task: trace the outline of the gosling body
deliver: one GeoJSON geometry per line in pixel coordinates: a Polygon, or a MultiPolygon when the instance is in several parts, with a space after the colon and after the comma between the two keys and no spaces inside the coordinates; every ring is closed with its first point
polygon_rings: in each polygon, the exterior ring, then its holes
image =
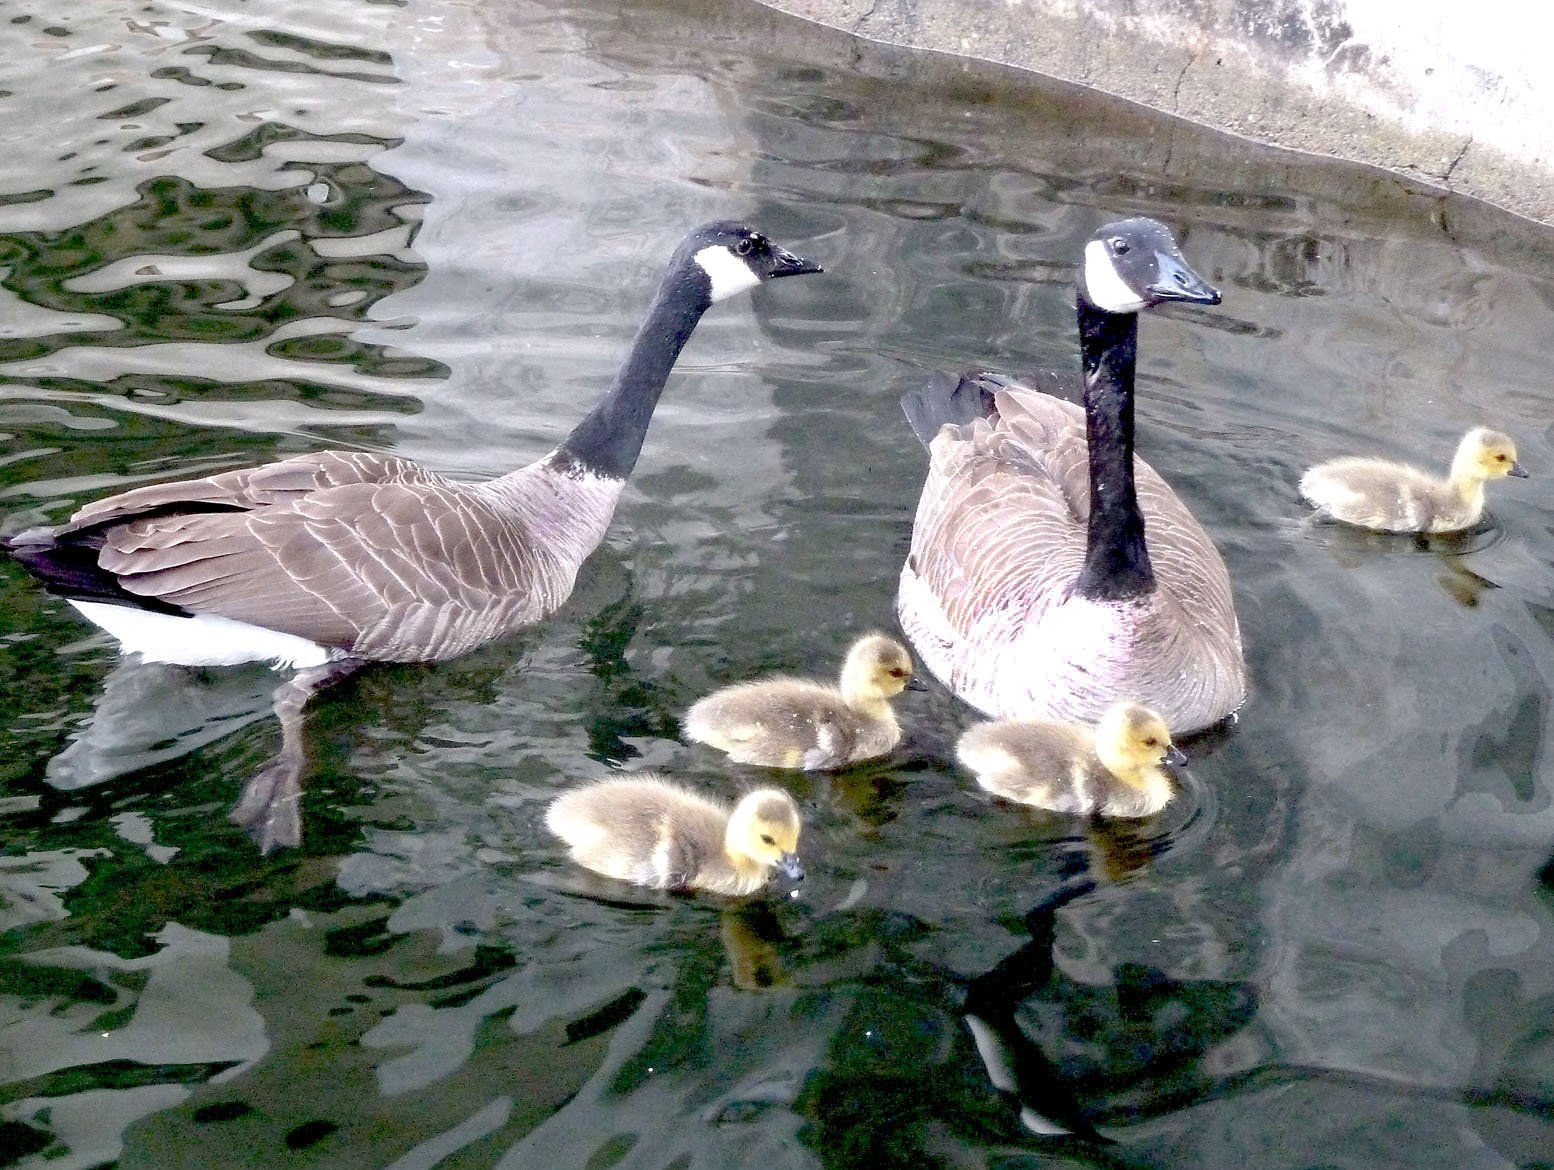
{"type": "Polygon", "coordinates": [[[687,738],[723,750],[736,762],[799,770],[834,769],[887,754],[899,743],[902,731],[889,701],[911,682],[913,666],[909,652],[899,642],[880,634],[870,634],[854,643],[847,655],[838,686],[791,678],[773,678],[727,687],[700,700],[687,711],[684,727],[687,738]]]}
{"type": "Polygon", "coordinates": [[[796,851],[801,825],[798,807],[789,793],[773,788],[758,789],[742,797],[732,808],[652,772],[629,777],[602,780],[558,796],[550,803],[545,817],[548,829],[568,845],[573,860],[592,871],[641,886],[670,891],[703,891],[736,897],[759,891],[777,870],[798,881],[804,873],[796,851]]]}
{"type": "Polygon", "coordinates": [[[1522,477],[1528,475],[1518,462],[1514,441],[1504,434],[1481,426],[1470,430],[1459,443],[1448,475],[1444,478],[1407,464],[1368,457],[1344,457],[1318,464],[1304,473],[1299,485],[1300,494],[1323,515],[1346,524],[1383,532],[1436,534],[1460,531],[1478,524],[1484,511],[1486,482],[1507,476],[1522,477]]]}
{"type": "Polygon", "coordinates": [[[1137,818],[1153,815],[1168,805],[1176,790],[1163,765],[1186,761],[1174,746],[1167,725],[1157,713],[1136,703],[1122,702],[1108,707],[1094,729],[1067,722],[1007,720],[985,723],[967,730],[957,745],[957,758],[974,773],[980,786],[1000,797],[1061,813],[1137,818]]]}

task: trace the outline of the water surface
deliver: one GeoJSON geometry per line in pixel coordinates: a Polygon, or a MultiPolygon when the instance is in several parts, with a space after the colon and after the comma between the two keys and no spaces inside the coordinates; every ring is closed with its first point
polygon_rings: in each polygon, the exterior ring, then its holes
{"type": "Polygon", "coordinates": [[[0,566],[0,817],[0,1165],[512,1167],[948,1166],[1533,1167],[1554,1150],[1554,806],[1550,758],[1554,441],[1545,356],[1554,349],[1553,242],[1543,229],[1379,174],[1268,151],[1008,72],[858,44],[739,3],[74,3],[66,14],[20,0],[5,5],[0,226],[0,524],[10,532],[130,485],[337,445],[389,450],[464,476],[495,474],[546,452],[609,381],[670,250],[691,223],[737,214],[828,268],[709,312],[673,378],[608,541],[555,621],[448,664],[373,668],[314,705],[302,849],[262,858],[225,816],[244,780],[278,745],[263,669],[189,672],[128,662],[11,565],[0,566]],[[539,822],[550,796],[610,768],[664,767],[716,793],[771,779],[678,741],[679,714],[709,688],[769,670],[830,674],[855,632],[886,626],[925,461],[895,401],[931,369],[1073,366],[1072,261],[1096,224],[1139,212],[1164,218],[1226,303],[1150,317],[1142,332],[1138,446],[1191,503],[1227,556],[1248,645],[1254,694],[1236,725],[1192,744],[1183,800],[1150,823],[1106,829],[986,802],[948,760],[969,713],[938,688],[902,702],[912,741],[895,759],[841,774],[785,779],[805,809],[808,881],[800,893],[737,904],[633,894],[575,871],[539,822]],[[1307,525],[1292,484],[1313,460],[1361,449],[1443,465],[1462,430],[1480,421],[1513,433],[1533,479],[1494,486],[1491,521],[1467,538],[1416,543],[1307,525]],[[1021,1093],[995,1089],[966,1020],[972,1014],[1012,1052],[1021,1093]],[[1039,1136],[1039,1114],[1081,1136],[1039,1136]]]}

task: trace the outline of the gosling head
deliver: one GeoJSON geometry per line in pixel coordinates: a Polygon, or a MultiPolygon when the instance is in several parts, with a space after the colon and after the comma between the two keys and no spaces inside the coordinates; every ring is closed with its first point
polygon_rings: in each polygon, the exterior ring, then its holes
{"type": "Polygon", "coordinates": [[[1466,434],[1459,444],[1452,465],[1452,478],[1462,480],[1487,480],[1510,476],[1521,478],[1528,474],[1517,461],[1515,442],[1503,433],[1484,427],[1475,427],[1466,434]]]}
{"type": "Polygon", "coordinates": [[[1139,217],[1109,223],[1096,231],[1086,245],[1077,285],[1080,296],[1097,308],[1113,314],[1135,313],[1168,301],[1184,301],[1209,305],[1221,303],[1221,294],[1188,266],[1168,228],[1154,219],[1139,217]]]}
{"type": "Polygon", "coordinates": [[[842,669],[841,688],[846,698],[872,702],[892,698],[912,684],[914,667],[910,654],[899,641],[879,633],[871,633],[861,638],[850,648],[842,669]]]}
{"type": "Polygon", "coordinates": [[[682,241],[675,263],[703,287],[706,305],[717,303],[769,280],[786,276],[819,273],[823,270],[818,264],[789,252],[752,228],[733,221],[715,221],[695,229],[682,241]]]}
{"type": "Polygon", "coordinates": [[[1133,702],[1114,703],[1103,713],[1095,728],[1096,753],[1104,766],[1121,780],[1127,781],[1143,772],[1156,770],[1164,763],[1183,765],[1187,758],[1173,744],[1169,730],[1161,716],[1149,708],[1133,702]]]}
{"type": "Polygon", "coordinates": [[[748,793],[735,805],[726,829],[725,848],[733,860],[750,862],[767,869],[775,868],[792,880],[803,880],[804,870],[797,853],[801,824],[798,805],[786,791],[764,787],[748,793]]]}

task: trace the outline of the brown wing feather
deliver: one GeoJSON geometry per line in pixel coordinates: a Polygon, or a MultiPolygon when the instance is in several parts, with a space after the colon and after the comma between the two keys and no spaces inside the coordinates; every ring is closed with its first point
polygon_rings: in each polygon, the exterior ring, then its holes
{"type": "Polygon", "coordinates": [[[564,572],[531,542],[514,517],[497,509],[486,496],[405,461],[376,455],[328,452],[255,469],[135,490],[83,509],[72,518],[70,529],[105,526],[99,562],[132,593],[274,629],[374,658],[438,658],[458,653],[509,627],[539,616],[552,579],[564,572]],[[212,504],[245,510],[178,513],[172,508],[212,504]]]}
{"type": "Polygon", "coordinates": [[[124,520],[144,514],[210,507],[247,510],[263,506],[282,505],[324,488],[365,483],[423,483],[441,479],[417,464],[397,457],[366,452],[322,451],[251,468],[244,468],[197,479],[160,483],[132,489],[83,506],[56,533],[61,536],[112,521],[124,520]]]}
{"type": "Polygon", "coordinates": [[[930,467],[914,523],[912,551],[902,578],[899,612],[926,665],[973,705],[996,716],[1090,718],[1120,692],[1152,702],[1183,732],[1210,725],[1240,704],[1246,692],[1240,642],[1227,571],[1210,538],[1165,481],[1142,459],[1135,460],[1136,485],[1157,586],[1145,602],[1088,608],[1072,591],[1085,559],[1089,502],[1088,450],[1082,407],[1012,384],[997,391],[995,418],[944,427],[930,444],[930,467]],[[1025,639],[1030,631],[1041,631],[1039,648],[1025,639]]]}
{"type": "MultiPolygon", "coordinates": [[[[975,436],[957,484],[946,484],[935,511],[951,542],[942,544],[951,559],[970,565],[995,579],[1019,579],[1026,590],[1055,598],[1077,577],[1083,561],[1089,503],[1088,448],[1081,406],[1017,386],[998,393],[998,424],[975,436]],[[997,501],[997,516],[989,505],[997,501]]],[[[1170,485],[1142,458],[1135,458],[1136,489],[1146,525],[1146,538],[1159,589],[1171,597],[1193,621],[1234,627],[1235,617],[1227,572],[1212,540],[1170,485]]]]}
{"type": "Polygon", "coordinates": [[[917,572],[939,600],[951,625],[964,634],[992,614],[1016,609],[1023,614],[1033,599],[1060,591],[1077,576],[1082,561],[1087,495],[1077,492],[1066,451],[1078,447],[1080,475],[1084,475],[1083,413],[1061,401],[1040,396],[1029,406],[1001,390],[999,425],[978,421],[965,431],[948,430],[934,441],[930,472],[913,530],[913,560],[917,572]]]}

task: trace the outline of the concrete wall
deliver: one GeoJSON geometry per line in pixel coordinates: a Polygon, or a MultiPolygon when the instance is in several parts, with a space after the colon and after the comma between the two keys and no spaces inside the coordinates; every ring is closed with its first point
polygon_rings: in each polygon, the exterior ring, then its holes
{"type": "Polygon", "coordinates": [[[762,0],[774,7],[869,39],[1004,62],[1109,92],[1182,117],[1273,144],[1370,163],[1554,224],[1554,73],[1547,65],[1554,31],[1554,6],[1541,0],[762,0]]]}

